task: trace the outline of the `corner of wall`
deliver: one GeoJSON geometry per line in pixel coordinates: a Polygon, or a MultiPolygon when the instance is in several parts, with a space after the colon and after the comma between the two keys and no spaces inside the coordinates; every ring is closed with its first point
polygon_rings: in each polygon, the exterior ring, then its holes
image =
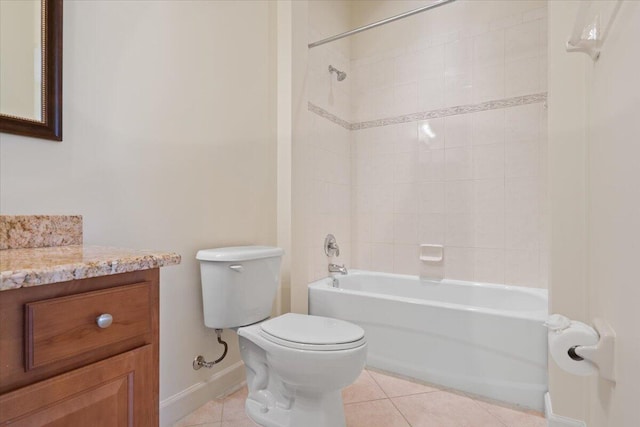
{"type": "Polygon", "coordinates": [[[171,427],[175,422],[189,414],[204,404],[211,399],[229,395],[243,385],[245,379],[244,364],[242,361],[238,361],[226,368],[213,374],[207,379],[192,385],[186,389],[160,402],[160,427],[171,427]]]}

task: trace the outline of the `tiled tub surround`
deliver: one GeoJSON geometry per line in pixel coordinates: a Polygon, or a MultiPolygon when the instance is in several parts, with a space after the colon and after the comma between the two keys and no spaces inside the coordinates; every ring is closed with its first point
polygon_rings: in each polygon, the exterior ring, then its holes
{"type": "Polygon", "coordinates": [[[96,246],[70,245],[65,246],[41,248],[8,249],[0,250],[0,291],[55,283],[155,268],[179,264],[181,260],[180,255],[170,252],[126,249],[96,246]]]}
{"type": "MultiPolygon", "coordinates": [[[[349,70],[351,115],[338,108],[309,97],[311,115],[338,128],[351,130],[351,207],[352,267],[369,270],[546,288],[546,181],[546,6],[459,30],[414,41],[411,45],[394,47],[365,57],[353,43],[349,70]],[[445,262],[433,265],[418,262],[418,246],[422,243],[445,245],[445,262]]],[[[360,46],[366,45],[365,37],[377,37],[373,30],[358,35],[360,46]]],[[[314,248],[321,241],[316,235],[309,246],[314,248]]]]}
{"type": "Polygon", "coordinates": [[[9,249],[47,247],[61,246],[82,244],[83,239],[82,224],[82,216],[78,215],[0,215],[0,250],[9,249]]]}
{"type": "MultiPolygon", "coordinates": [[[[364,370],[355,383],[343,390],[343,398],[347,427],[433,427],[456,426],[491,427],[546,427],[546,421],[540,414],[530,411],[526,412],[480,399],[473,396],[427,384],[408,380],[371,370],[364,370]]],[[[244,403],[248,390],[244,387],[227,397],[210,401],[177,423],[172,427],[252,427],[257,426],[244,413],[244,403]]]]}

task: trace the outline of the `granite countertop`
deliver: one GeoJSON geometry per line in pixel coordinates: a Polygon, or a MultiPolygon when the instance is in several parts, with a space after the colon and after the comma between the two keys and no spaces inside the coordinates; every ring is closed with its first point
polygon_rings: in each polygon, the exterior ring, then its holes
{"type": "Polygon", "coordinates": [[[180,255],[172,252],[127,249],[110,247],[78,245],[65,246],[7,249],[0,250],[0,291],[55,283],[155,268],[179,264],[181,260],[180,255]]]}

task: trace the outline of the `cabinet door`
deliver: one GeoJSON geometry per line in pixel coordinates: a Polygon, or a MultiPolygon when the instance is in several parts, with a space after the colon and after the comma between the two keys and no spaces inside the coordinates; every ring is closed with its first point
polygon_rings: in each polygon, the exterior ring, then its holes
{"type": "Polygon", "coordinates": [[[0,425],[39,427],[43,426],[52,427],[102,427],[157,426],[157,410],[153,393],[153,373],[152,346],[148,345],[49,379],[0,396],[0,425]]]}

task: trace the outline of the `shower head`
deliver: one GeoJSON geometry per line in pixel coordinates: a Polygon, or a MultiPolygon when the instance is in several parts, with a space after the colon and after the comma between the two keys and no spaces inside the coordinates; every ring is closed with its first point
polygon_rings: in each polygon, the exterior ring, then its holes
{"type": "Polygon", "coordinates": [[[328,69],[330,73],[335,72],[337,76],[337,80],[339,81],[343,81],[346,78],[347,74],[335,68],[331,65],[329,65],[328,69]]]}

